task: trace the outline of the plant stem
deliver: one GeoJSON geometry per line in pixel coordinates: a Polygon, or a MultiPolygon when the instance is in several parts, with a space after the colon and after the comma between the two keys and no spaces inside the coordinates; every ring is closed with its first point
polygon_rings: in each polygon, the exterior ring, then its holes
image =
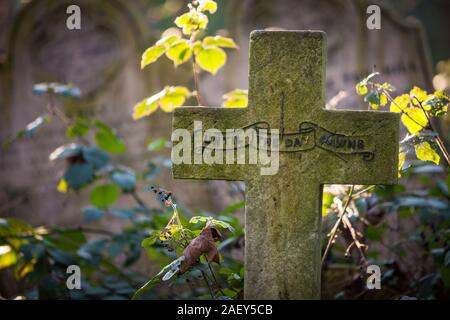
{"type": "Polygon", "coordinates": [[[347,200],[344,206],[340,216],[338,220],[335,224],[331,231],[329,240],[325,251],[322,258],[322,266],[324,262],[331,247],[336,236],[337,231],[341,223],[348,207],[348,206],[353,198],[353,194],[355,185],[352,185],[349,192],[347,200]]]}
{"type": "Polygon", "coordinates": [[[202,269],[201,271],[202,275],[205,282],[206,283],[210,293],[212,299],[215,299],[215,297],[211,287],[207,279],[206,274],[202,269]]]}
{"type": "Polygon", "coordinates": [[[200,88],[199,73],[197,68],[196,59],[194,55],[192,55],[192,64],[194,77],[196,92],[196,97],[198,105],[198,106],[202,106],[204,105],[202,97],[200,92],[200,88]]]}

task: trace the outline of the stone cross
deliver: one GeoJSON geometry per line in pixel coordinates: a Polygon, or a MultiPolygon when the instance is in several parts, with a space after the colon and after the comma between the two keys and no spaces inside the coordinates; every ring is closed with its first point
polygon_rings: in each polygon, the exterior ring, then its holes
{"type": "MultiPolygon", "coordinates": [[[[224,132],[229,129],[264,125],[279,130],[278,152],[279,156],[279,171],[272,175],[261,175],[262,164],[237,164],[173,163],[174,178],[240,180],[246,183],[245,234],[245,277],[244,298],[249,299],[316,299],[320,297],[321,259],[321,208],[323,184],[395,184],[397,179],[399,115],[385,112],[325,110],[325,33],[320,31],[253,31],[250,37],[249,104],[247,108],[182,107],[175,110],[172,129],[186,129],[195,137],[194,122],[201,121],[203,130],[214,128],[224,132]]],[[[172,160],[175,155],[175,139],[172,135],[173,143],[172,160]]],[[[186,150],[194,156],[197,148],[186,150]]],[[[213,139],[204,139],[203,145],[213,139]]]]}

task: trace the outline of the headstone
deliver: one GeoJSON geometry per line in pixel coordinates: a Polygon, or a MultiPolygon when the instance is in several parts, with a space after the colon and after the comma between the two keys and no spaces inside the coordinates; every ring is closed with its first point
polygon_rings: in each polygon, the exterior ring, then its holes
{"type": "MultiPolygon", "coordinates": [[[[321,215],[322,187],[324,183],[347,184],[391,184],[397,181],[399,118],[397,114],[382,112],[325,110],[325,33],[318,31],[253,31],[250,37],[249,108],[230,109],[207,107],[182,107],[175,110],[173,125],[173,174],[175,178],[241,180],[246,183],[245,234],[245,283],[244,294],[246,299],[315,299],[320,297],[321,241],[321,215]],[[218,134],[233,129],[257,128],[258,152],[270,151],[271,156],[279,156],[279,167],[276,173],[262,174],[266,164],[261,156],[256,164],[250,164],[250,154],[244,164],[225,164],[229,148],[218,134]],[[215,163],[207,164],[207,151],[213,143],[216,149],[208,155],[218,156],[215,163]],[[263,134],[269,128],[279,130],[279,134],[270,135],[270,146],[263,134]],[[185,139],[195,139],[188,142],[189,147],[180,152],[179,145],[185,139]],[[182,139],[174,135],[184,128],[189,134],[182,139]],[[208,131],[211,136],[199,141],[208,131]],[[218,159],[222,153],[222,165],[218,159]],[[180,164],[180,156],[186,161],[180,164]]],[[[245,142],[240,146],[249,152],[255,145],[245,142]]]]}
{"type": "Polygon", "coordinates": [[[393,84],[400,93],[407,92],[415,85],[431,91],[432,72],[430,55],[426,37],[420,23],[412,17],[404,18],[396,14],[387,1],[377,1],[367,2],[356,0],[281,0],[277,1],[267,0],[251,0],[245,1],[233,0],[228,2],[230,12],[236,12],[231,17],[228,26],[229,31],[241,49],[230,53],[228,65],[222,73],[218,72],[218,77],[224,77],[221,86],[206,75],[202,84],[206,101],[219,105],[221,94],[237,87],[246,89],[248,58],[248,36],[251,30],[270,28],[292,30],[324,30],[327,34],[327,85],[326,101],[328,102],[342,91],[348,93],[332,107],[339,109],[344,107],[356,110],[367,109],[367,104],[355,92],[355,84],[372,72],[374,67],[382,74],[382,80],[393,84]],[[365,22],[369,16],[366,11],[370,4],[378,4],[381,9],[381,29],[368,30],[365,22]]]}
{"type": "MultiPolygon", "coordinates": [[[[8,33],[2,36],[0,40],[8,39],[7,45],[0,44],[0,57],[5,48],[6,59],[0,67],[0,142],[18,132],[46,110],[47,98],[32,96],[32,88],[35,83],[54,81],[62,83],[70,82],[79,87],[82,93],[81,99],[61,99],[58,105],[67,113],[82,110],[116,128],[119,136],[126,141],[127,151],[114,160],[140,172],[144,172],[147,161],[164,153],[168,158],[170,150],[163,150],[154,155],[148,152],[146,146],[149,138],[170,137],[171,114],[159,112],[141,121],[132,121],[132,110],[135,103],[157,92],[175,78],[175,72],[170,62],[156,64],[148,70],[140,70],[140,59],[143,51],[155,41],[144,27],[148,25],[143,14],[144,4],[118,0],[63,0],[59,1],[43,0],[23,4],[14,16],[11,10],[4,14],[3,3],[0,7],[0,16],[9,15],[0,24],[9,20],[8,33]],[[81,29],[69,30],[66,25],[67,7],[76,4],[81,9],[81,29]]],[[[89,189],[76,194],[61,194],[55,189],[64,168],[64,162],[50,162],[48,158],[53,149],[68,141],[65,137],[65,127],[55,118],[32,138],[18,141],[12,144],[7,151],[0,149],[0,215],[21,218],[32,224],[59,225],[73,226],[84,222],[80,209],[89,204],[89,189]]],[[[142,183],[150,183],[160,185],[172,191],[181,202],[194,209],[213,210],[213,202],[207,182],[200,182],[191,187],[193,194],[187,194],[184,182],[175,184],[168,170],[163,170],[153,181],[140,183],[137,191],[149,205],[159,206],[156,199],[143,191],[142,183]]],[[[101,219],[102,227],[112,230],[120,230],[124,222],[119,219],[101,219]]],[[[121,197],[117,206],[130,208],[135,204],[131,197],[121,197]]],[[[179,70],[176,78],[181,85],[188,80],[179,70]]]]}

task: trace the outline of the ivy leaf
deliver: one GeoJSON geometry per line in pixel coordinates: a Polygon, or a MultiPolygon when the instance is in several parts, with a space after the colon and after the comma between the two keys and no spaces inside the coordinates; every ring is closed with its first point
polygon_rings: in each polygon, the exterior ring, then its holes
{"type": "Polygon", "coordinates": [[[94,207],[87,207],[82,210],[85,220],[89,222],[92,222],[100,220],[103,216],[105,212],[102,210],[98,208],[94,207]]]}
{"type": "Polygon", "coordinates": [[[427,126],[428,122],[427,118],[425,114],[421,108],[413,107],[405,109],[404,109],[403,113],[404,113],[401,118],[402,122],[411,134],[415,134],[420,131],[427,126]]]}
{"type": "Polygon", "coordinates": [[[421,143],[414,146],[417,158],[423,161],[430,161],[436,164],[437,165],[439,165],[440,157],[438,153],[433,148],[430,143],[425,141],[421,143]]]}
{"type": "Polygon", "coordinates": [[[405,94],[398,96],[391,102],[390,107],[390,111],[392,112],[399,113],[406,109],[408,106],[410,102],[410,98],[408,94],[405,94]]]}
{"type": "Polygon", "coordinates": [[[166,52],[166,56],[171,60],[174,62],[175,67],[189,60],[192,55],[192,50],[191,48],[185,39],[181,39],[172,44],[166,52]]]}
{"type": "Polygon", "coordinates": [[[198,10],[201,11],[207,11],[212,14],[214,14],[217,10],[217,4],[215,1],[211,0],[198,0],[199,5],[198,6],[198,10]]]}
{"type": "Polygon", "coordinates": [[[90,202],[95,206],[102,209],[106,208],[116,202],[120,194],[120,190],[117,186],[110,184],[106,184],[95,187],[92,191],[90,195],[90,202]]]}
{"type": "Polygon", "coordinates": [[[102,122],[96,121],[96,126],[98,130],[95,136],[96,144],[102,149],[110,153],[115,154],[120,154],[124,152],[126,148],[125,144],[122,139],[117,136],[114,130],[102,122]]]}
{"type": "Polygon", "coordinates": [[[224,37],[219,35],[213,36],[215,37],[209,36],[204,38],[203,43],[206,46],[215,46],[227,48],[238,48],[238,47],[232,38],[224,37]]]}
{"type": "Polygon", "coordinates": [[[210,47],[201,49],[196,57],[197,62],[202,69],[207,71],[215,75],[219,69],[226,63],[226,53],[221,49],[217,47],[210,47]]]}
{"type": "Polygon", "coordinates": [[[155,45],[146,49],[142,56],[141,61],[141,69],[154,62],[166,51],[166,47],[163,45],[155,45]]]}
{"type": "Polygon", "coordinates": [[[191,35],[195,31],[201,29],[206,29],[208,22],[208,17],[201,12],[194,10],[196,9],[192,9],[188,12],[176,18],[174,22],[178,27],[182,29],[183,34],[187,35],[191,35]]]}
{"type": "Polygon", "coordinates": [[[248,101],[248,94],[247,90],[236,89],[234,90],[229,92],[223,95],[224,103],[223,101],[222,107],[229,108],[240,108],[247,107],[248,101]]]}

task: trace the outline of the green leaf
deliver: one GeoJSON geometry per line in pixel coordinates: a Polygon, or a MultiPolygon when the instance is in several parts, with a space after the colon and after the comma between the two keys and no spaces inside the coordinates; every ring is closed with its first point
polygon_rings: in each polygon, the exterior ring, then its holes
{"type": "Polygon", "coordinates": [[[159,139],[152,140],[148,143],[147,148],[150,151],[158,151],[162,150],[166,146],[168,142],[167,139],[163,138],[157,138],[159,139]]]}
{"type": "Polygon", "coordinates": [[[74,123],[67,128],[66,133],[67,137],[69,138],[82,137],[86,135],[89,132],[90,128],[90,124],[89,119],[83,116],[79,115],[78,114],[75,118],[74,123]]]}
{"type": "Polygon", "coordinates": [[[430,143],[425,141],[421,143],[414,146],[417,158],[423,161],[430,161],[436,164],[437,165],[439,165],[440,157],[438,153],[433,148],[430,143]]]}
{"type": "Polygon", "coordinates": [[[334,199],[334,195],[330,192],[323,192],[322,203],[322,215],[325,216],[329,213],[330,213],[330,208],[333,203],[334,199]]]}
{"type": "Polygon", "coordinates": [[[238,47],[232,38],[225,37],[218,35],[217,35],[213,37],[211,36],[205,37],[203,40],[203,44],[206,46],[215,46],[227,48],[233,48],[237,49],[238,47]]]}
{"type": "Polygon", "coordinates": [[[192,55],[192,50],[191,48],[185,39],[181,39],[172,44],[166,52],[166,56],[171,60],[174,62],[175,67],[189,60],[192,55]]]}
{"type": "Polygon", "coordinates": [[[226,53],[221,49],[217,47],[210,47],[201,49],[195,58],[197,62],[202,69],[207,71],[215,75],[219,69],[226,63],[226,53]]]}
{"type": "Polygon", "coordinates": [[[72,163],[67,169],[64,174],[64,178],[69,186],[74,190],[77,191],[79,190],[93,180],[94,176],[94,166],[90,163],[72,163]]]}
{"type": "Polygon", "coordinates": [[[102,185],[95,187],[92,191],[90,195],[90,203],[99,208],[106,208],[116,202],[120,194],[120,189],[116,186],[111,184],[102,185]]]}
{"type": "Polygon", "coordinates": [[[223,97],[225,100],[222,105],[223,107],[228,108],[242,108],[247,106],[248,102],[248,94],[247,90],[236,89],[234,90],[229,92],[223,95],[223,97]]]}
{"type": "Polygon", "coordinates": [[[50,154],[49,158],[51,161],[65,159],[76,156],[80,155],[82,151],[82,146],[72,143],[70,144],[61,146],[56,149],[50,154]]]}
{"type": "Polygon", "coordinates": [[[107,153],[95,147],[83,147],[83,156],[84,160],[85,160],[93,165],[94,169],[97,170],[104,168],[109,162],[111,158],[110,157],[107,153]]]}
{"type": "Polygon", "coordinates": [[[12,250],[10,246],[0,246],[1,251],[0,254],[0,270],[11,266],[16,264],[18,257],[16,252],[12,250]]]}
{"type": "Polygon", "coordinates": [[[402,122],[411,134],[415,134],[423,129],[428,125],[428,121],[426,116],[422,109],[415,107],[409,107],[411,108],[404,109],[403,112],[401,119],[402,122]]]}
{"type": "Polygon", "coordinates": [[[87,208],[83,208],[82,212],[86,221],[91,222],[96,221],[102,218],[105,212],[104,211],[104,210],[94,207],[85,207],[87,208]]]}
{"type": "Polygon", "coordinates": [[[169,35],[162,38],[155,43],[158,45],[163,45],[168,46],[172,44],[178,40],[179,38],[179,36],[175,35],[171,34],[173,35],[169,35]]]}
{"type": "Polygon", "coordinates": [[[198,10],[201,11],[207,11],[212,14],[213,14],[216,12],[217,8],[217,4],[215,1],[211,0],[198,0],[199,5],[198,6],[198,10]]]}
{"type": "Polygon", "coordinates": [[[122,139],[117,136],[114,130],[102,122],[96,121],[96,126],[98,130],[95,136],[96,144],[102,149],[110,153],[115,154],[120,154],[124,152],[126,148],[125,144],[122,139]]]}
{"type": "Polygon", "coordinates": [[[155,45],[146,49],[142,56],[141,63],[141,69],[154,62],[165,52],[166,48],[164,45],[155,45]]]}
{"type": "Polygon", "coordinates": [[[141,242],[141,246],[145,248],[149,248],[150,247],[154,244],[155,244],[158,236],[152,236],[150,237],[145,239],[141,242]]]}

